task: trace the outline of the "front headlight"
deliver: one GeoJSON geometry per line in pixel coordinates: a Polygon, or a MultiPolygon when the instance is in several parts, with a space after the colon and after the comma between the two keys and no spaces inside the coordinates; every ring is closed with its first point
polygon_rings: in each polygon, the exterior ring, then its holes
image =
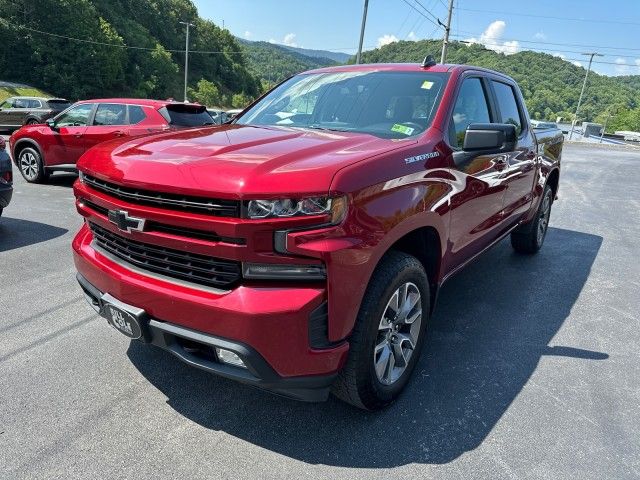
{"type": "Polygon", "coordinates": [[[344,217],[347,204],[346,197],[311,197],[299,199],[252,200],[247,203],[247,216],[252,219],[277,218],[284,218],[296,216],[331,215],[331,223],[339,223],[344,217]]]}

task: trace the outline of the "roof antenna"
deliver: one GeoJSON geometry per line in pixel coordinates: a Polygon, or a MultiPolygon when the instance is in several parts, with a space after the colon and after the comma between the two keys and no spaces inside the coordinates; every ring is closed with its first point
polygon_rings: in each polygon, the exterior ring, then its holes
{"type": "Polygon", "coordinates": [[[434,59],[432,55],[427,55],[421,65],[422,68],[426,68],[431,67],[436,65],[436,61],[434,59]]]}

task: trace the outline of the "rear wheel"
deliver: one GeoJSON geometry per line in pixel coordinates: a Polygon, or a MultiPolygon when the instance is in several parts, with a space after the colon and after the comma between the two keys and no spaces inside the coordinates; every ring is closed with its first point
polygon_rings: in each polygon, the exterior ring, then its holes
{"type": "Polygon", "coordinates": [[[37,120],[33,119],[29,119],[26,123],[26,125],[34,125],[40,123],[37,120]]]}
{"type": "Polygon", "coordinates": [[[399,252],[390,252],[382,260],[373,275],[362,303],[350,341],[349,357],[333,387],[333,393],[339,398],[360,408],[372,410],[379,409],[393,402],[405,387],[418,360],[424,340],[430,305],[429,284],[423,266],[415,257],[399,252]]]}
{"type": "Polygon", "coordinates": [[[18,156],[18,165],[23,178],[30,183],[41,183],[47,179],[48,175],[44,169],[42,158],[37,150],[31,147],[26,147],[21,150],[18,156]]]}
{"type": "Polygon", "coordinates": [[[535,217],[529,222],[519,227],[511,233],[511,243],[515,251],[520,253],[531,254],[538,252],[542,246],[547,233],[552,203],[553,203],[553,190],[547,185],[544,190],[542,198],[535,217]]]}

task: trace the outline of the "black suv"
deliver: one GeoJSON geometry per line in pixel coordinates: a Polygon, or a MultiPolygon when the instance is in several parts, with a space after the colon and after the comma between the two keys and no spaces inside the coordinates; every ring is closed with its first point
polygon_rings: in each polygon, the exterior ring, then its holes
{"type": "Polygon", "coordinates": [[[15,130],[26,124],[35,124],[44,123],[47,119],[56,115],[70,106],[70,102],[64,99],[52,98],[48,99],[39,97],[11,97],[0,103],[0,129],[9,130],[15,130]]]}

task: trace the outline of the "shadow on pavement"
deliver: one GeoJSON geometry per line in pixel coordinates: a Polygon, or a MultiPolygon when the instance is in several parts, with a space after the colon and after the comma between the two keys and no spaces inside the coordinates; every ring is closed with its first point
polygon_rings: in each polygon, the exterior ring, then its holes
{"type": "Polygon", "coordinates": [[[48,185],[68,187],[72,187],[78,177],[78,175],[74,173],[54,173],[48,178],[47,183],[48,185]]]}
{"type": "Polygon", "coordinates": [[[2,216],[0,219],[0,252],[8,251],[14,249],[50,240],[63,235],[69,231],[66,229],[38,222],[30,221],[2,216]]]}
{"type": "Polygon", "coordinates": [[[602,242],[602,237],[569,230],[550,229],[543,250],[536,256],[523,256],[513,253],[508,242],[502,242],[454,278],[443,287],[423,354],[406,391],[394,405],[382,412],[372,413],[360,411],[334,399],[322,404],[304,404],[277,397],[185,366],[168,353],[136,342],[131,343],[127,355],[141,373],[168,398],[167,403],[180,414],[208,429],[219,430],[261,447],[304,462],[349,467],[384,468],[414,463],[446,463],[480,445],[530,378],[543,355],[572,357],[579,361],[606,360],[608,354],[548,344],[567,318],[587,279],[602,242]]]}

